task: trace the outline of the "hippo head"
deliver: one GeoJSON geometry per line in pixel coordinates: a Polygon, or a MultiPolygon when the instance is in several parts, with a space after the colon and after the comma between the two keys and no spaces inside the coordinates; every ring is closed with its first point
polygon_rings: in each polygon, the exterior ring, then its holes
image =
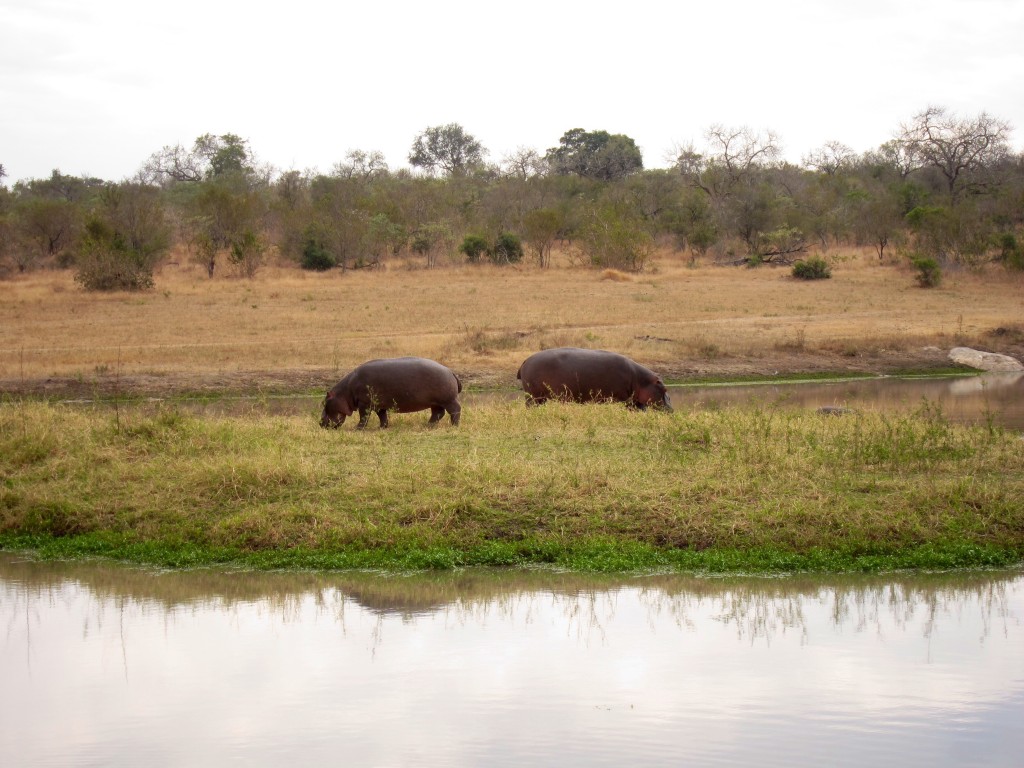
{"type": "Polygon", "coordinates": [[[642,408],[650,406],[666,410],[670,412],[673,410],[670,401],[666,386],[663,383],[660,378],[655,378],[651,381],[640,385],[637,388],[634,396],[636,404],[642,408]]]}
{"type": "Polygon", "coordinates": [[[332,391],[327,393],[324,401],[322,414],[320,422],[320,426],[324,428],[339,428],[344,422],[347,416],[352,415],[353,411],[347,400],[338,393],[332,391]]]}

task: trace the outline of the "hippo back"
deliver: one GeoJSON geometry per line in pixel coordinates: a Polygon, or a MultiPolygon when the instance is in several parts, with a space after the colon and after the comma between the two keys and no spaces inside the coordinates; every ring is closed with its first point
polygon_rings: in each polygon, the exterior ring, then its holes
{"type": "Polygon", "coordinates": [[[586,402],[607,399],[623,402],[632,400],[634,389],[633,362],[625,356],[609,351],[574,348],[554,348],[536,353],[525,360],[520,368],[518,376],[526,393],[534,399],[541,400],[551,397],[586,402]]]}

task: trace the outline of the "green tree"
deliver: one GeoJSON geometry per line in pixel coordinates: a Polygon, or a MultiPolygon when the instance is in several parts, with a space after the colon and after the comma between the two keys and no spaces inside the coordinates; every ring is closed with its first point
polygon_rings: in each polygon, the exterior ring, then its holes
{"type": "Polygon", "coordinates": [[[988,227],[977,212],[962,204],[956,207],[925,205],[914,208],[905,217],[921,257],[933,259],[941,263],[950,261],[975,265],[987,252],[991,243],[991,235],[988,227]]]}
{"type": "Polygon", "coordinates": [[[487,240],[483,237],[478,235],[470,234],[465,237],[462,243],[459,247],[459,251],[465,255],[470,263],[478,263],[481,256],[488,252],[488,245],[487,240]]]}
{"type": "Polygon", "coordinates": [[[499,265],[517,263],[522,260],[524,253],[522,244],[520,238],[513,234],[504,232],[498,235],[494,243],[488,250],[488,256],[493,263],[499,265]]]}
{"type": "Polygon", "coordinates": [[[410,165],[423,170],[432,175],[440,172],[448,177],[465,174],[482,164],[487,151],[478,140],[466,132],[462,126],[456,123],[450,123],[442,126],[428,127],[415,138],[408,159],[410,165]]]}
{"type": "Polygon", "coordinates": [[[310,227],[303,246],[300,264],[303,269],[315,271],[327,271],[336,266],[337,262],[323,241],[318,238],[314,227],[310,227]]]}
{"type": "Polygon", "coordinates": [[[718,240],[720,235],[717,222],[712,210],[709,198],[698,190],[689,190],[681,195],[669,225],[670,231],[676,236],[679,246],[690,250],[692,263],[699,257],[703,257],[718,240]]]}
{"type": "Polygon", "coordinates": [[[621,134],[611,134],[606,131],[587,131],[581,128],[574,128],[564,133],[559,141],[559,146],[549,149],[545,157],[552,171],[557,174],[570,174],[607,181],[612,181],[623,178],[643,169],[642,154],[632,138],[621,134]]]}
{"type": "Polygon", "coordinates": [[[898,245],[903,240],[904,224],[902,220],[900,199],[893,191],[875,183],[869,190],[861,190],[859,194],[850,196],[853,232],[857,241],[864,244],[870,244],[875,250],[880,261],[884,259],[886,248],[892,244],[898,245]]]}
{"type": "Polygon", "coordinates": [[[12,211],[15,230],[23,244],[19,249],[18,271],[27,271],[43,260],[58,258],[74,243],[81,229],[83,214],[82,206],[62,198],[43,197],[19,194],[12,211]]]}
{"type": "Polygon", "coordinates": [[[220,176],[213,176],[197,185],[195,193],[190,204],[191,215],[188,223],[192,232],[192,241],[197,250],[197,257],[206,268],[210,278],[214,276],[218,255],[230,251],[233,245],[242,239],[247,231],[255,232],[260,230],[265,210],[263,199],[258,192],[250,190],[242,178],[234,174],[225,174],[220,176]]]}
{"type": "Polygon", "coordinates": [[[190,150],[179,144],[166,146],[149,157],[143,167],[143,177],[154,181],[199,182],[232,173],[252,177],[258,176],[256,159],[249,148],[248,141],[230,133],[217,136],[207,133],[196,138],[190,150]]]}

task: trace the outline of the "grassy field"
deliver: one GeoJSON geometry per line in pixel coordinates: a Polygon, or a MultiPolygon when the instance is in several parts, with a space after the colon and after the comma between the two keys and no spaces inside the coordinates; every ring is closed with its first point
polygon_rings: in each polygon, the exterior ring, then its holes
{"type": "Polygon", "coordinates": [[[465,409],[461,428],[426,429],[423,414],[398,418],[392,430],[323,432],[309,417],[196,418],[170,404],[154,415],[127,408],[64,406],[24,395],[140,397],[194,392],[321,391],[366,358],[411,354],[432,357],[454,368],[471,387],[513,387],[521,359],[545,346],[578,345],[623,351],[671,380],[813,372],[846,373],[941,368],[950,346],[965,344],[1019,355],[1024,351],[1024,277],[999,273],[950,272],[939,289],[920,290],[909,271],[862,253],[833,253],[833,279],[811,283],[794,280],[787,270],[692,266],[666,255],[643,275],[607,273],[558,264],[552,269],[454,266],[431,270],[395,261],[382,270],[321,274],[270,266],[254,280],[207,276],[184,260],[163,267],[150,294],[86,294],[65,273],[39,272],[0,284],[0,546],[33,548],[51,556],[95,554],[168,565],[228,562],[255,567],[448,567],[470,564],[547,564],[590,570],[672,569],[769,571],[955,567],[1016,563],[1024,556],[1024,441],[995,429],[954,427],[933,411],[896,417],[867,413],[838,418],[768,406],[642,414],[611,406],[493,404],[465,409]]]}
{"type": "Polygon", "coordinates": [[[175,566],[225,562],[254,567],[330,567],[403,568],[548,564],[585,570],[828,570],[1005,565],[1019,562],[1024,553],[1024,446],[1019,436],[989,428],[952,426],[932,408],[897,417],[866,413],[837,418],[783,407],[640,413],[619,406],[551,404],[531,410],[516,402],[466,409],[461,427],[428,428],[422,414],[397,417],[391,430],[320,430],[311,417],[195,418],[168,407],[152,415],[40,403],[8,403],[0,407],[0,546],[34,548],[52,556],[98,554],[175,566]]]}
{"type": "Polygon", "coordinates": [[[369,358],[410,354],[434,358],[452,367],[473,386],[514,386],[519,363],[531,352],[548,346],[572,345],[612,349],[630,355],[671,379],[813,371],[885,371],[944,366],[949,347],[962,343],[997,351],[1024,352],[1024,277],[993,269],[988,274],[948,273],[941,288],[918,289],[911,273],[899,265],[881,264],[868,252],[833,253],[833,279],[813,282],[794,280],[785,268],[688,267],[682,257],[666,255],[640,276],[607,273],[559,264],[546,272],[533,267],[454,266],[426,271],[414,263],[390,262],[384,270],[318,274],[270,266],[252,280],[220,276],[212,280],[185,260],[162,267],[152,293],[87,294],[76,287],[69,272],[38,272],[0,284],[0,392],[32,387],[24,383],[60,379],[108,390],[116,378],[128,389],[323,389],[352,367],[369,358]]]}

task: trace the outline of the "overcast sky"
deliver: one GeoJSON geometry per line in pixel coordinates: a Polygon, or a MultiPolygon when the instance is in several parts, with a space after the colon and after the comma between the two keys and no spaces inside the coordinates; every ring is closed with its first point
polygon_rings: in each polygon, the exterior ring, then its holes
{"type": "Polygon", "coordinates": [[[477,0],[236,2],[224,0],[0,0],[0,159],[11,181],[48,176],[52,170],[116,180],[132,175],[152,153],[167,145],[190,145],[198,135],[234,133],[248,140],[257,157],[281,170],[329,170],[351,149],[383,151],[391,169],[405,167],[413,138],[426,127],[457,122],[484,145],[495,163],[520,146],[546,151],[571,127],[627,134],[643,149],[645,167],[665,167],[671,148],[693,141],[699,147],[710,124],[776,131],[791,162],[832,139],[863,153],[891,138],[898,125],[932,103],[971,117],[983,111],[1012,122],[1014,149],[1024,144],[1024,0],[702,0],[607,2],[601,0],[492,3],[477,0]]]}

